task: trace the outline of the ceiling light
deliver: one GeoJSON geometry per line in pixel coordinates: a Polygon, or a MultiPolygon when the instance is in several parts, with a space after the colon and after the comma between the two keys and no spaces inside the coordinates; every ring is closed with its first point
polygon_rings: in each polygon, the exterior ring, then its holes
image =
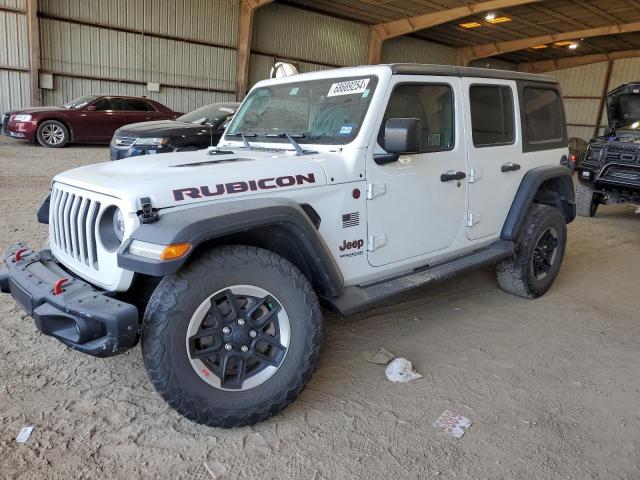
{"type": "Polygon", "coordinates": [[[536,50],[548,48],[548,45],[536,45],[538,46],[534,46],[531,48],[536,50]]]}
{"type": "Polygon", "coordinates": [[[490,22],[496,19],[496,14],[494,13],[489,13],[485,16],[485,20],[490,22]]]}
{"type": "Polygon", "coordinates": [[[574,50],[578,48],[578,43],[574,43],[576,42],[572,43],[567,47],[570,49],[574,50]]]}
{"type": "Polygon", "coordinates": [[[554,45],[562,47],[563,46],[568,46],[573,44],[576,42],[570,41],[557,41],[559,42],[554,42],[554,45]]]}
{"type": "Polygon", "coordinates": [[[490,20],[491,19],[487,19],[488,22],[492,24],[496,24],[503,23],[511,21],[511,18],[504,16],[499,16],[501,17],[496,17],[490,20]]]}
{"type": "Polygon", "coordinates": [[[477,28],[482,26],[480,23],[476,22],[466,22],[468,23],[463,23],[459,24],[460,27],[468,29],[477,28]]]}

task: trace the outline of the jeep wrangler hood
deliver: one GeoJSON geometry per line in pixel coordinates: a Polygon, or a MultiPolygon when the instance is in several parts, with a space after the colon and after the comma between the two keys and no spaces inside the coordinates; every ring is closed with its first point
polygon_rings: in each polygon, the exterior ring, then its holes
{"type": "Polygon", "coordinates": [[[206,150],[191,152],[172,153],[133,158],[84,166],[58,174],[53,181],[116,197],[127,202],[131,212],[140,209],[139,198],[149,197],[154,208],[163,208],[217,200],[235,199],[250,195],[261,195],[282,191],[325,185],[327,181],[325,171],[322,165],[325,154],[297,156],[291,151],[266,151],[228,150],[211,154],[206,150]]]}
{"type": "Polygon", "coordinates": [[[630,125],[640,121],[640,83],[634,83],[621,86],[608,93],[606,98],[608,121],[609,127],[614,130],[620,127],[630,125]]]}

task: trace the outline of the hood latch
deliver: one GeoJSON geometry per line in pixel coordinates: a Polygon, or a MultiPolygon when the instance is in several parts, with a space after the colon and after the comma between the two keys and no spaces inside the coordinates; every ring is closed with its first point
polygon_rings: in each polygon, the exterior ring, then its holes
{"type": "Polygon", "coordinates": [[[142,224],[147,224],[156,222],[159,218],[158,210],[153,208],[151,201],[149,197],[144,197],[140,199],[141,205],[141,210],[138,214],[140,220],[142,224]]]}

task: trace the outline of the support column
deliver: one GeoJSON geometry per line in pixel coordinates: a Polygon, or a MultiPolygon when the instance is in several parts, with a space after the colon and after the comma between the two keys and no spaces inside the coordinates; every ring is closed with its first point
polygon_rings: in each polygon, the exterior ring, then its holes
{"type": "Polygon", "coordinates": [[[599,107],[596,121],[594,127],[593,137],[598,136],[599,132],[601,119],[604,111],[606,100],[606,95],[609,89],[610,82],[613,65],[614,60],[608,60],[607,68],[604,81],[603,86],[602,94],[599,107]]]}
{"type": "Polygon", "coordinates": [[[370,39],[369,46],[368,63],[371,65],[379,64],[381,61],[382,53],[383,39],[380,34],[376,29],[374,25],[370,30],[370,39]]]}
{"type": "Polygon", "coordinates": [[[272,2],[274,0],[240,0],[239,28],[238,35],[237,66],[236,97],[237,101],[241,101],[246,94],[248,87],[248,79],[250,55],[253,27],[253,18],[255,10],[262,6],[272,2]]]}
{"type": "Polygon", "coordinates": [[[41,101],[39,89],[40,48],[39,23],[37,14],[38,10],[38,0],[26,0],[27,33],[27,37],[29,57],[29,71],[30,99],[32,107],[41,105],[41,101]]]}

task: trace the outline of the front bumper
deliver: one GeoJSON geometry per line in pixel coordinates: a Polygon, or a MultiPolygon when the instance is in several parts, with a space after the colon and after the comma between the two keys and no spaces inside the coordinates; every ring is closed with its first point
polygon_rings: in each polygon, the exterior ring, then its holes
{"type": "Polygon", "coordinates": [[[20,253],[16,261],[16,252],[26,248],[22,243],[8,249],[5,254],[4,266],[0,267],[0,291],[10,294],[26,313],[34,318],[36,326],[42,333],[55,337],[70,348],[98,357],[112,356],[124,352],[136,344],[138,332],[138,312],[136,307],[113,298],[106,292],[98,290],[91,285],[65,271],[55,260],[49,250],[35,252],[29,249],[20,253]],[[63,277],[69,280],[62,285],[62,291],[58,294],[54,294],[54,284],[63,277]]]}
{"type": "Polygon", "coordinates": [[[13,138],[21,139],[31,141],[31,142],[35,141],[37,126],[36,121],[20,122],[10,121],[4,128],[2,132],[3,134],[13,138]]]}

